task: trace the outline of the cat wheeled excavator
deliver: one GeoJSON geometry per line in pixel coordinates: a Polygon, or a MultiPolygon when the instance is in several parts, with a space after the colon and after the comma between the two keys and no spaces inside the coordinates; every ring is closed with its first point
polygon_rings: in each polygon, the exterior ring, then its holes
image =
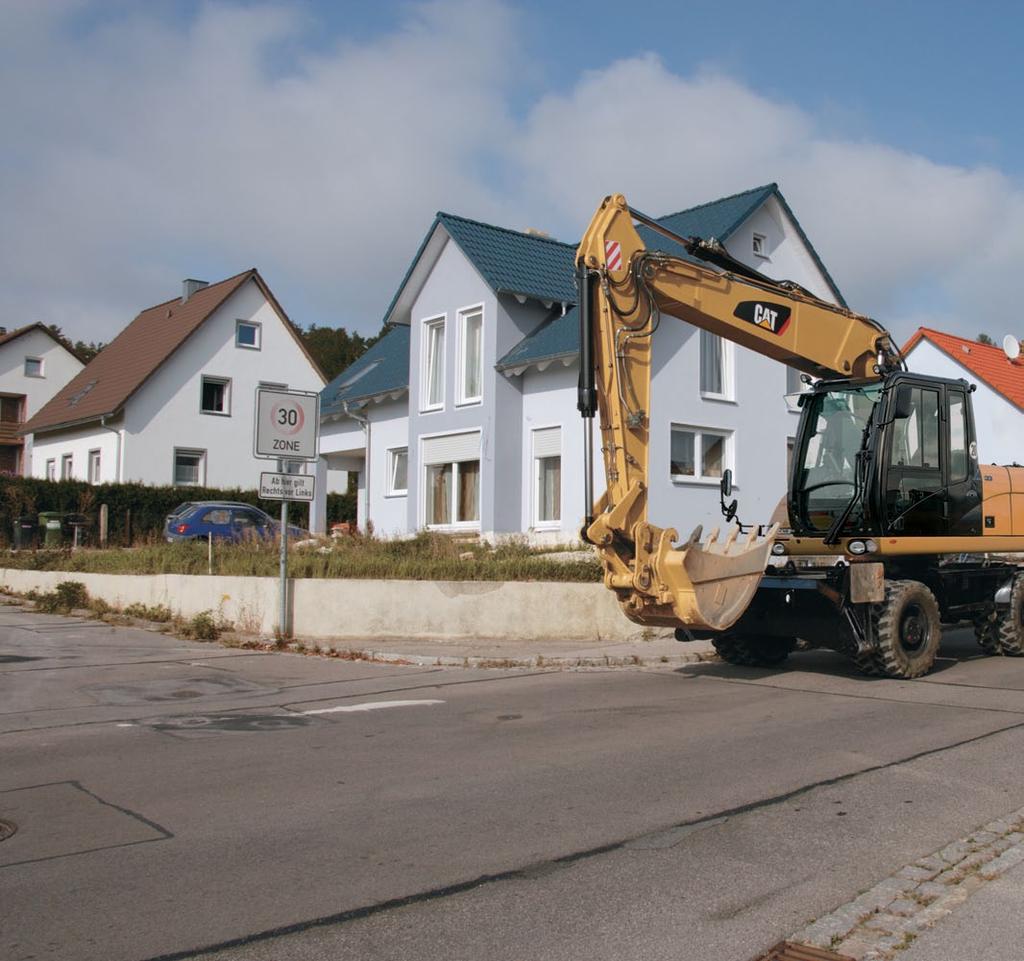
{"type": "MultiPolygon", "coordinates": [[[[587,515],[582,534],[598,550],[606,586],[615,592],[625,615],[638,624],[676,628],[677,638],[710,638],[722,659],[735,664],[774,666],[788,657],[798,640],[846,653],[864,673],[903,678],[923,676],[934,665],[943,626],[969,622],[984,653],[1024,656],[1024,570],[1012,556],[1024,550],[1024,468],[979,464],[969,382],[910,373],[888,331],[874,320],[819,298],[797,284],[770,279],[735,259],[715,240],[677,236],[615,194],[601,203],[576,254],[582,338],[578,407],[586,425],[585,472],[587,515]],[[675,529],[653,526],[647,517],[652,336],[666,314],[805,372],[806,391],[796,398],[802,411],[787,485],[787,526],[734,526],[726,538],[696,530],[682,542],[675,529]],[[593,490],[593,417],[598,416],[607,490],[596,502],[593,490]],[[645,247],[636,225],[663,236],[668,253],[645,247]]],[[[730,471],[724,471],[721,502],[727,523],[736,519],[730,471]]]]}

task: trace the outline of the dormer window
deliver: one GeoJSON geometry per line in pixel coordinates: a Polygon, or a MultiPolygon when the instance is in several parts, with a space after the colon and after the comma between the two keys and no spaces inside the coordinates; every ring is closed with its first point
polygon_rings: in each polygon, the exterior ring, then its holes
{"type": "Polygon", "coordinates": [[[754,233],[752,239],[752,251],[755,256],[767,258],[767,248],[765,235],[754,233]]]}

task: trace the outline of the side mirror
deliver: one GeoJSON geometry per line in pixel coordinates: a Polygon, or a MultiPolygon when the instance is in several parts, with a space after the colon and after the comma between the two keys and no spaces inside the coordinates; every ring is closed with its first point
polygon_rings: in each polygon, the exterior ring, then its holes
{"type": "Polygon", "coordinates": [[[731,469],[726,469],[723,473],[720,483],[721,496],[723,501],[732,494],[732,474],[731,469]]]}
{"type": "Polygon", "coordinates": [[[913,413],[913,403],[912,386],[905,384],[898,387],[893,416],[893,420],[906,419],[913,413]]]}

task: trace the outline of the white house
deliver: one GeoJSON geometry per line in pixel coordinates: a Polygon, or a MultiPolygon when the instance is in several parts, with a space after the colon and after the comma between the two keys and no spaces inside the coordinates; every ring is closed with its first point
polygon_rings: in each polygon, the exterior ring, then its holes
{"type": "Polygon", "coordinates": [[[252,269],[217,283],[185,280],[182,296],[142,311],[127,327],[25,425],[24,432],[33,434],[32,476],[83,479],[93,483],[127,481],[164,485],[254,488],[258,485],[260,471],[268,469],[268,462],[253,458],[254,399],[259,384],[319,391],[326,380],[258,271],[252,269]]]}
{"type": "Polygon", "coordinates": [[[29,473],[31,450],[19,433],[26,420],[32,416],[84,367],[81,360],[73,353],[43,324],[36,322],[8,333],[0,327],[0,473],[15,474],[29,473]]]}
{"type": "Polygon", "coordinates": [[[1024,358],[1011,360],[1001,348],[923,327],[915,332],[902,349],[910,370],[951,379],[964,378],[977,386],[971,400],[974,411],[979,462],[989,464],[1024,464],[1024,358]]]}
{"type": "MultiPolygon", "coordinates": [[[[393,329],[322,391],[321,468],[359,471],[359,524],[383,535],[404,536],[424,528],[491,535],[524,534],[535,540],[576,540],[583,515],[583,424],[576,410],[579,340],[574,267],[575,245],[439,213],[385,314],[393,329]]],[[[688,533],[697,523],[720,524],[718,483],[725,468],[733,469],[742,520],[768,520],[785,490],[788,444],[797,426],[783,396],[799,384],[785,366],[666,317],[655,334],[650,467],[650,515],[652,522],[688,533]]],[[[771,276],[793,280],[825,299],[844,301],[775,183],[660,218],[677,235],[719,239],[733,256],[771,276]]],[[[647,246],[668,251],[674,244],[641,227],[647,246]]]]}

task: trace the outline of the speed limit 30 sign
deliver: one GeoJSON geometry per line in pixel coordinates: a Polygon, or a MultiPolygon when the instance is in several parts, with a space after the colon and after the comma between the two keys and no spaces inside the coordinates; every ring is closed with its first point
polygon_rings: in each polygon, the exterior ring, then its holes
{"type": "Polygon", "coordinates": [[[310,461],[316,460],[318,456],[319,424],[319,394],[259,387],[256,392],[255,456],[259,458],[310,461]]]}

